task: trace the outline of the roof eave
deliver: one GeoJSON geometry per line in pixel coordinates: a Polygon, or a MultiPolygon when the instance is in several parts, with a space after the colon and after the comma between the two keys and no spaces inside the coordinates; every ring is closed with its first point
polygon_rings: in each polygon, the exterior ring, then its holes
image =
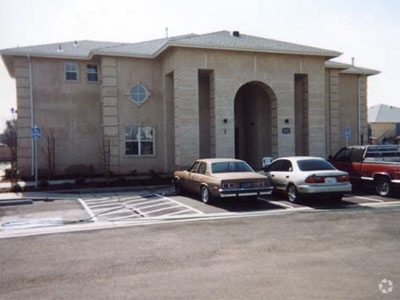
{"type": "Polygon", "coordinates": [[[193,45],[178,43],[168,43],[162,47],[151,56],[153,59],[159,55],[170,47],[184,48],[201,49],[211,50],[232,51],[246,52],[269,53],[280,54],[295,55],[318,56],[323,57],[326,59],[330,59],[341,55],[343,53],[331,51],[333,52],[319,53],[302,51],[276,50],[249,48],[242,48],[211,46],[205,46],[193,45]]]}
{"type": "Polygon", "coordinates": [[[370,69],[355,67],[351,67],[348,69],[346,69],[342,71],[339,72],[342,74],[349,74],[358,75],[371,76],[376,75],[382,73],[379,71],[370,69]]]}
{"type": "Polygon", "coordinates": [[[11,78],[15,78],[15,74],[13,66],[13,61],[11,57],[11,56],[1,54],[2,59],[11,78]]]}

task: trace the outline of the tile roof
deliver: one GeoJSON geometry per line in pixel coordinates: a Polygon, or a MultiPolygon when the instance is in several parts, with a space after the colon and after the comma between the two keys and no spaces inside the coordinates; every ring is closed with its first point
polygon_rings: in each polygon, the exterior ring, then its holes
{"type": "Polygon", "coordinates": [[[64,58],[88,59],[95,54],[109,55],[132,56],[153,58],[169,47],[186,47],[229,50],[293,54],[323,56],[327,58],[331,58],[341,55],[340,52],[313,47],[258,37],[241,34],[234,36],[230,31],[221,31],[212,33],[198,35],[192,34],[137,43],[119,43],[92,41],[76,41],[35,46],[21,47],[2,50],[1,55],[26,55],[46,57],[64,58]]]}
{"type": "Polygon", "coordinates": [[[349,74],[370,75],[376,75],[380,73],[380,71],[375,70],[356,66],[352,64],[348,64],[339,62],[331,61],[327,61],[326,60],[325,65],[327,68],[340,69],[340,73],[345,74],[349,74]]]}
{"type": "Polygon", "coordinates": [[[400,123],[400,108],[383,104],[379,104],[379,105],[372,106],[368,108],[368,123],[400,123]]]}
{"type": "MultiPolygon", "coordinates": [[[[286,42],[243,34],[237,32],[233,33],[228,31],[221,31],[205,34],[190,34],[135,43],[108,42],[84,40],[14,48],[0,50],[0,53],[12,77],[11,56],[19,56],[44,57],[70,59],[79,59],[86,60],[90,59],[95,55],[119,56],[149,58],[154,58],[170,47],[179,47],[239,51],[304,55],[321,56],[328,59],[341,55],[340,52],[286,42]]],[[[340,73],[349,74],[376,75],[379,71],[368,69],[333,61],[326,61],[325,66],[329,68],[341,69],[340,73]]]]}

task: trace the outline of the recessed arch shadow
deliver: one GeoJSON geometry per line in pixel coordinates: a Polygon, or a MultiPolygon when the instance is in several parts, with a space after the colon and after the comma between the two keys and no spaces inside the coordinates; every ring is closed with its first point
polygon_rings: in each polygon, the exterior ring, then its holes
{"type": "Polygon", "coordinates": [[[234,106],[235,122],[235,157],[245,160],[255,169],[260,169],[261,165],[262,157],[267,156],[274,156],[277,149],[277,99],[275,94],[271,87],[264,83],[259,81],[251,81],[241,86],[235,96],[234,106]]]}

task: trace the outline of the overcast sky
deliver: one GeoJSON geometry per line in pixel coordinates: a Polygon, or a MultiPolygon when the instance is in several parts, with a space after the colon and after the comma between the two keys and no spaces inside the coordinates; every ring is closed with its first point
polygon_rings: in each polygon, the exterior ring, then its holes
{"type": "MultiPolygon", "coordinates": [[[[400,68],[400,0],[274,0],[203,0],[199,1],[177,0],[69,0],[0,0],[0,49],[78,40],[116,41],[133,43],[165,37],[167,26],[169,36],[191,33],[201,34],[223,30],[233,31],[237,30],[245,34],[291,42],[338,51],[343,53],[336,61],[350,63],[353,56],[356,65],[381,71],[381,74],[369,77],[368,105],[386,104],[400,107],[400,85],[398,72],[400,68]]],[[[0,64],[0,129],[2,133],[6,119],[11,119],[11,109],[16,107],[15,81],[11,79],[1,59],[0,64]]]]}

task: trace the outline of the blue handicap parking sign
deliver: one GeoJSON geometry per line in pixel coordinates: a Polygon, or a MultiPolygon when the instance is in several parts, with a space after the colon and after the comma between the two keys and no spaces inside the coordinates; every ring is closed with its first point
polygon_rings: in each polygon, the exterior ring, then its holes
{"type": "Polygon", "coordinates": [[[39,126],[34,126],[33,128],[32,126],[31,136],[32,134],[32,139],[35,140],[39,140],[41,137],[41,130],[39,126]]]}
{"type": "Polygon", "coordinates": [[[349,137],[351,133],[351,128],[349,127],[345,127],[344,130],[344,135],[345,137],[349,137]]]}

